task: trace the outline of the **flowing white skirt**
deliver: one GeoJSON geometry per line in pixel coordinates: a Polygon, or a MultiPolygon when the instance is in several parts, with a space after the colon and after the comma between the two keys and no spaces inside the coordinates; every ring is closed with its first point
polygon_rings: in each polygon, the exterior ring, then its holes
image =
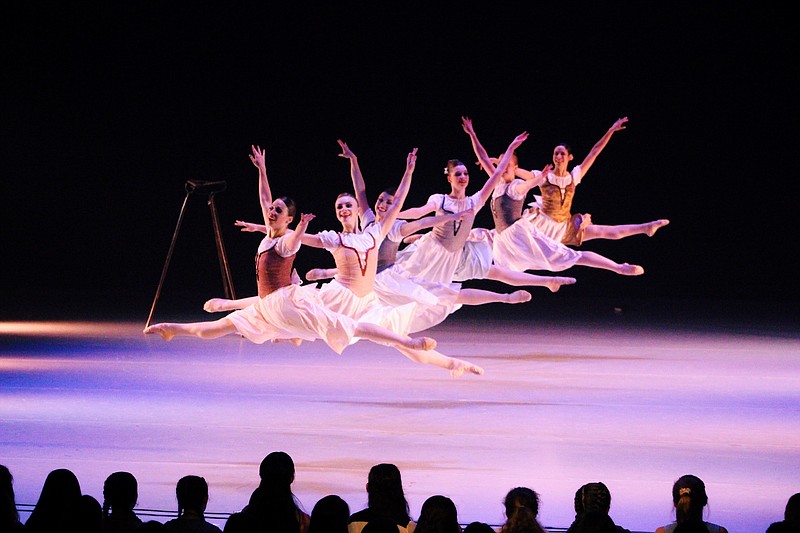
{"type": "Polygon", "coordinates": [[[493,240],[493,257],[495,264],[516,271],[536,270],[561,271],[574,266],[580,257],[579,252],[545,235],[526,217],[522,217],[499,234],[494,231],[493,240]]]}
{"type": "Polygon", "coordinates": [[[291,285],[277,290],[244,309],[235,311],[227,315],[241,335],[253,342],[260,344],[271,340],[297,338],[309,341],[320,339],[324,340],[339,355],[345,347],[352,343],[356,322],[350,317],[336,313],[325,305],[317,288],[312,285],[291,285]]]}

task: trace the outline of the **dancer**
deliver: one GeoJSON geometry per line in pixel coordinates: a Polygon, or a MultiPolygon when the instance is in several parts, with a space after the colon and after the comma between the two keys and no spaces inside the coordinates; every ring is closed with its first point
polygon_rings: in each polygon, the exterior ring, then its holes
{"type": "MultiPolygon", "coordinates": [[[[303,244],[328,250],[333,255],[336,265],[336,273],[334,279],[321,285],[320,292],[323,302],[331,309],[360,321],[377,323],[401,334],[407,334],[410,330],[413,316],[419,310],[416,302],[409,302],[395,307],[383,304],[374,290],[377,271],[378,249],[395,221],[407,195],[416,163],[417,149],[415,148],[407,155],[406,168],[395,196],[395,201],[386,211],[382,220],[368,226],[362,231],[358,230],[358,202],[354,194],[342,193],[337,197],[335,206],[337,218],[343,227],[341,231],[325,231],[312,235],[301,236],[303,244]]],[[[396,346],[399,351],[414,361],[431,364],[449,369],[453,376],[461,375],[464,371],[480,375],[484,370],[468,362],[446,356],[434,350],[423,351],[396,346]]]]}
{"type": "MultiPolygon", "coordinates": [[[[581,251],[570,248],[566,244],[577,244],[589,238],[609,238],[601,235],[612,235],[611,226],[601,226],[590,231],[591,217],[576,215],[577,227],[569,221],[569,213],[575,182],[569,185],[571,192],[566,196],[553,197],[553,192],[558,195],[559,189],[545,185],[547,200],[543,201],[542,215],[549,211],[553,216],[552,220],[568,218],[558,231],[553,225],[548,231],[539,222],[538,211],[529,216],[522,216],[522,205],[528,192],[534,187],[543,183],[545,178],[525,180],[514,177],[518,170],[515,154],[503,173],[492,194],[492,213],[495,224],[495,232],[483,234],[492,244],[495,262],[516,271],[537,270],[561,271],[576,265],[604,269],[623,275],[640,275],[644,273],[642,266],[616,262],[592,251],[581,251]],[[561,206],[558,215],[554,209],[556,203],[561,206]]],[[[481,165],[489,175],[494,175],[497,169],[494,162],[480,143],[474,130],[471,119],[462,116],[462,127],[471,139],[472,145],[481,165]]],[[[602,140],[596,144],[587,160],[589,167],[615,130],[624,128],[625,119],[619,119],[602,140]]],[[[554,154],[554,161],[559,162],[555,173],[566,172],[566,161],[559,146],[554,154]]],[[[669,221],[662,220],[640,226],[640,231],[653,233],[669,221]]],[[[554,166],[548,165],[535,176],[555,176],[551,172],[554,166]]],[[[575,180],[574,176],[566,175],[566,184],[575,180]]],[[[581,173],[581,165],[575,174],[579,183],[581,173]]]]}
{"type": "MultiPolygon", "coordinates": [[[[465,216],[472,217],[474,213],[468,211],[459,213],[448,213],[443,215],[423,217],[413,221],[395,220],[378,250],[377,269],[374,290],[383,303],[392,306],[400,306],[410,302],[417,302],[418,308],[411,321],[410,332],[419,332],[434,326],[464,305],[478,305],[490,303],[523,303],[532,299],[529,292],[521,290],[508,294],[479,289],[463,288],[457,283],[437,283],[412,276],[395,263],[400,242],[407,236],[440,223],[461,221],[465,216]]],[[[387,211],[395,202],[396,189],[392,187],[381,192],[376,201],[374,211],[367,206],[366,186],[355,154],[343,141],[338,140],[342,153],[338,155],[350,161],[351,176],[359,207],[359,217],[363,228],[383,223],[387,211]]],[[[333,269],[313,269],[306,274],[306,279],[311,281],[334,277],[337,271],[333,269]]]]}
{"type": "Polygon", "coordinates": [[[296,213],[294,201],[286,197],[273,200],[264,162],[264,150],[252,145],[251,161],[259,170],[259,195],[265,223],[269,230],[260,244],[256,258],[256,271],[259,295],[231,302],[229,307],[239,309],[216,321],[185,323],[160,323],[144,328],[144,334],[158,334],[168,341],[177,335],[196,336],[205,339],[211,339],[237,332],[254,343],[263,343],[269,340],[292,340],[296,345],[302,340],[322,339],[338,354],[356,338],[364,338],[378,343],[422,351],[432,349],[436,344],[435,340],[426,337],[415,339],[395,333],[374,323],[361,323],[354,319],[334,312],[324,305],[317,290],[312,286],[303,286],[292,283],[290,274],[295,256],[301,244],[301,239],[314,215],[303,213],[294,232],[288,228],[296,213]]]}
{"type": "Polygon", "coordinates": [[[495,173],[488,179],[480,190],[470,196],[465,195],[469,181],[469,174],[466,166],[459,160],[450,160],[445,169],[451,188],[450,194],[433,194],[423,206],[404,210],[397,217],[404,219],[418,219],[432,212],[439,216],[449,213],[466,213],[458,220],[451,220],[434,225],[431,231],[409,246],[398,252],[396,264],[411,276],[432,282],[445,284],[473,279],[490,279],[514,286],[546,286],[554,293],[562,285],[575,283],[575,278],[565,277],[541,276],[529,273],[515,271],[502,265],[493,263],[491,245],[487,240],[470,238],[475,216],[489,198],[496,182],[500,179],[514,150],[529,137],[526,132],[517,136],[509,146],[501,160],[495,173]]]}

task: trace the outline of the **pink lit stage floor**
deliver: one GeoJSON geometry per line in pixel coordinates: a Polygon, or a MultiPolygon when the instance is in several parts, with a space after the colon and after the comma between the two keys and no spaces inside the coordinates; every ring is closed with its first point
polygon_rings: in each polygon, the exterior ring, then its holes
{"type": "Polygon", "coordinates": [[[796,330],[758,331],[758,327],[694,327],[582,321],[575,323],[495,316],[473,310],[458,313],[431,331],[442,352],[483,365],[486,375],[453,378],[443,369],[413,363],[392,349],[361,341],[338,356],[319,341],[296,348],[286,344],[255,345],[234,335],[211,341],[182,337],[167,341],[140,333],[144,322],[0,323],[0,461],[13,471],[18,504],[34,504],[47,473],[56,468],[72,468],[85,491],[102,501],[102,482],[111,471],[128,470],[139,479],[139,509],[175,510],[174,483],[188,473],[205,476],[210,486],[209,512],[228,513],[241,509],[256,485],[259,461],[270,451],[286,450],[298,467],[293,490],[309,512],[318,498],[333,492],[344,497],[354,512],[366,504],[364,486],[370,466],[388,461],[400,466],[413,517],[427,496],[444,493],[456,502],[462,524],[475,520],[502,523],[502,499],[508,489],[522,485],[535,489],[541,496],[540,522],[552,528],[566,528],[573,518],[573,494],[586,481],[604,481],[612,491],[612,518],[629,529],[646,532],[672,520],[671,485],[681,474],[694,473],[706,481],[710,500],[709,520],[726,525],[731,533],[757,533],[782,516],[787,497],[800,490],[800,336],[796,330]]]}

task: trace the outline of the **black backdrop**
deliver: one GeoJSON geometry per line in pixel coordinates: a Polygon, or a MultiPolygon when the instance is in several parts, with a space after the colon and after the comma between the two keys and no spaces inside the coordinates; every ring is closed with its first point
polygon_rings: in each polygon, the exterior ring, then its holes
{"type": "MultiPolygon", "coordinates": [[[[400,179],[408,149],[419,147],[419,160],[407,206],[422,204],[429,194],[448,190],[441,170],[449,157],[475,160],[459,117],[469,115],[488,150],[499,153],[521,130],[532,134],[518,152],[522,167],[543,167],[557,142],[570,142],[579,161],[617,117],[629,116],[628,129],[616,133],[577,192],[575,210],[592,213],[595,222],[617,224],[668,218],[673,222],[654,237],[590,243],[585,248],[646,267],[645,276],[629,278],[579,266],[567,272],[579,281],[555,295],[535,289],[537,301],[605,298],[619,301],[672,298],[792,309],[798,301],[794,209],[796,130],[798,124],[796,35],[788,12],[770,4],[744,10],[723,3],[677,10],[672,3],[606,3],[593,7],[564,2],[524,7],[495,4],[430,8],[411,4],[311,8],[223,2],[210,6],[150,2],[58,4],[26,2],[4,19],[3,179],[4,317],[11,319],[106,316],[147,317],[185,194],[185,180],[226,180],[227,189],[215,197],[236,291],[240,297],[255,292],[252,259],[260,237],[237,231],[234,219],[259,220],[256,173],[247,156],[252,143],[265,147],[273,192],[295,197],[301,210],[317,214],[310,230],[336,229],[332,206],[335,194],[349,188],[348,162],[338,157],[337,137],[346,140],[359,157],[371,195],[400,179]]],[[[203,197],[192,195],[155,319],[198,311],[205,299],[223,294],[208,208],[203,197]]],[[[298,271],[331,264],[328,253],[306,249],[297,260],[298,271]]],[[[476,225],[490,226],[489,210],[483,210],[476,225]]],[[[470,192],[485,178],[476,168],[470,192]]]]}

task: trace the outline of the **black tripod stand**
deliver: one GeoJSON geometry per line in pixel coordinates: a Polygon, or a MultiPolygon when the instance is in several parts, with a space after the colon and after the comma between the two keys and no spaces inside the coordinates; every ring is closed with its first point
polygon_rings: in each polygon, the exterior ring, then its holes
{"type": "Polygon", "coordinates": [[[226,298],[235,300],[235,293],[223,242],[218,217],[214,200],[214,195],[225,190],[226,186],[226,181],[208,181],[188,180],[185,185],[186,195],[181,208],[177,223],[167,255],[166,260],[145,327],[150,326],[151,321],[156,304],[160,295],[183,219],[189,197],[193,193],[199,193],[208,195],[207,203],[210,209],[218,256],[226,298]]]}

